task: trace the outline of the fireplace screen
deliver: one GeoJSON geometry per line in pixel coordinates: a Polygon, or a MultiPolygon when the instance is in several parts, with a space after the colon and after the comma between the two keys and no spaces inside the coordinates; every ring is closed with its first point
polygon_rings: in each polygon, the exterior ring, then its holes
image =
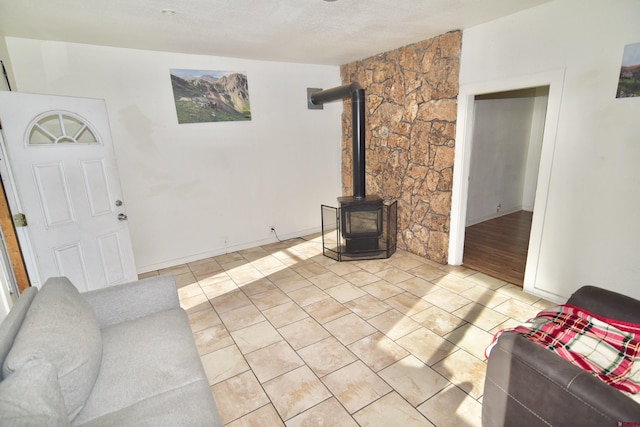
{"type": "Polygon", "coordinates": [[[323,250],[324,255],[339,261],[388,258],[395,252],[397,243],[397,201],[381,203],[377,205],[345,205],[338,208],[325,205],[321,205],[323,250]]]}

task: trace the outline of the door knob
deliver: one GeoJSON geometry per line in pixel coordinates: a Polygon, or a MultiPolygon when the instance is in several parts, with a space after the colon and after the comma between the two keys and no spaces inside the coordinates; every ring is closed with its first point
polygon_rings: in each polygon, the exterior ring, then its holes
{"type": "Polygon", "coordinates": [[[121,214],[118,214],[118,220],[121,221],[127,220],[127,215],[123,213],[119,213],[121,214]]]}

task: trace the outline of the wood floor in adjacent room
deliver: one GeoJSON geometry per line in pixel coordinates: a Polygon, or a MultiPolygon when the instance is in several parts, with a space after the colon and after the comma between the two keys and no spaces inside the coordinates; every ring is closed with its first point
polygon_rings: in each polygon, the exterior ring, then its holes
{"type": "Polygon", "coordinates": [[[524,211],[519,211],[467,227],[465,233],[465,241],[463,261],[463,265],[491,276],[522,287],[524,279],[524,275],[532,218],[532,212],[524,211]]]}

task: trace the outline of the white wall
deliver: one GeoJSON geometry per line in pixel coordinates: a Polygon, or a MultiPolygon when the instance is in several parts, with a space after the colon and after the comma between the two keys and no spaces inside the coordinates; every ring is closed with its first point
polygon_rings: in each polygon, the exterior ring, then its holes
{"type": "Polygon", "coordinates": [[[535,199],[540,162],[548,100],[549,100],[549,87],[539,87],[535,89],[535,94],[531,124],[531,133],[529,137],[529,146],[527,156],[527,163],[525,168],[524,185],[524,189],[522,197],[522,209],[529,211],[534,211],[535,199]]]}
{"type": "Polygon", "coordinates": [[[127,210],[137,268],[141,272],[275,241],[268,228],[273,224],[281,238],[303,235],[321,230],[320,204],[335,204],[340,192],[341,103],[326,104],[323,110],[307,110],[306,87],[327,88],[340,85],[339,67],[270,62],[115,48],[7,37],[7,44],[18,89],[23,92],[101,98],[106,100],[127,210]],[[178,125],[169,74],[170,68],[242,71],[247,72],[252,115],[251,122],[227,122],[178,125]]]}
{"type": "Polygon", "coordinates": [[[525,181],[535,98],[530,96],[511,96],[501,97],[497,96],[486,99],[475,100],[475,123],[473,132],[466,226],[470,225],[523,209],[524,205],[525,181]]]}
{"type": "Polygon", "coordinates": [[[615,99],[623,49],[626,44],[640,42],[640,2],[633,0],[556,0],[535,8],[466,30],[463,34],[460,77],[461,92],[468,86],[483,82],[502,81],[557,70],[564,70],[564,74],[550,178],[543,221],[536,275],[525,286],[526,291],[556,299],[566,298],[582,284],[596,284],[640,299],[640,288],[637,284],[640,271],[640,222],[637,217],[640,210],[640,150],[639,136],[640,98],[615,99]]]}

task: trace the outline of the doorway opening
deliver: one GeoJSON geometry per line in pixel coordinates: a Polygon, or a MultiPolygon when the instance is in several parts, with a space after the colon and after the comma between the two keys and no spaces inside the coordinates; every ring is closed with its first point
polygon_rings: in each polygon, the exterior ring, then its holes
{"type": "MultiPolygon", "coordinates": [[[[530,237],[527,255],[523,287],[526,292],[546,298],[546,293],[536,287],[546,213],[547,198],[549,191],[557,131],[566,69],[557,69],[539,73],[461,85],[458,98],[457,128],[452,196],[451,220],[448,261],[452,265],[463,265],[463,259],[469,187],[475,115],[476,97],[486,94],[514,91],[526,88],[548,87],[548,97],[545,116],[540,118],[544,123],[541,148],[534,199],[535,208],[532,216],[530,237]]],[[[503,205],[500,212],[504,213],[507,208],[503,205]]]]}
{"type": "MultiPolygon", "coordinates": [[[[0,321],[6,316],[17,299],[18,295],[25,289],[30,286],[25,264],[17,238],[12,216],[9,209],[1,173],[0,176],[0,289],[0,321]]],[[[2,131],[0,128],[0,146],[3,144],[2,131]]]]}
{"type": "Polygon", "coordinates": [[[523,286],[540,159],[549,91],[549,85],[530,88],[476,95],[474,99],[474,122],[472,134],[465,230],[463,265],[519,286],[523,286]]]}

